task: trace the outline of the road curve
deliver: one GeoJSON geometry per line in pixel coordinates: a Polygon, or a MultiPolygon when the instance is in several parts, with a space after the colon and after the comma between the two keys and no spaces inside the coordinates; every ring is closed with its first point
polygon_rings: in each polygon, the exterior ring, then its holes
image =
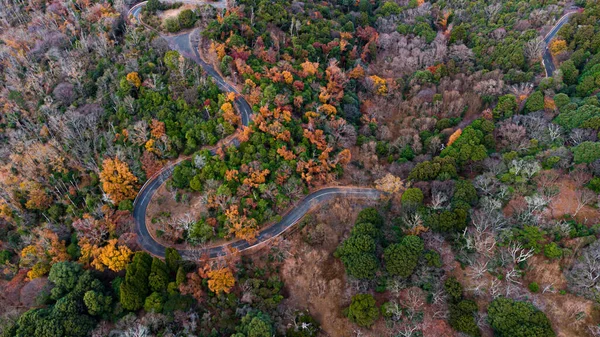
{"type": "MultiPolygon", "coordinates": [[[[240,240],[206,248],[206,252],[212,258],[223,256],[227,254],[226,247],[231,247],[241,251],[260,245],[280,235],[297,223],[303,216],[313,208],[336,197],[375,200],[385,197],[386,193],[373,188],[345,187],[327,187],[314,192],[306,196],[278,222],[261,230],[258,235],[256,241],[251,244],[245,240],[240,240]]],[[[173,173],[175,166],[187,158],[183,158],[166,166],[147,180],[135,198],[133,214],[138,242],[143,249],[155,256],[164,257],[166,247],[155,240],[149,231],[146,224],[146,212],[152,197],[159,187],[169,179],[173,173]]],[[[213,78],[220,89],[225,92],[233,92],[238,94],[234,102],[237,110],[241,114],[242,124],[247,126],[251,120],[252,110],[248,103],[233,86],[226,82],[214,68],[202,60],[192,41],[198,35],[198,29],[193,31],[173,36],[161,35],[168,43],[171,49],[176,50],[185,57],[192,60],[203,68],[205,72],[213,78]]],[[[183,257],[189,259],[197,258],[196,248],[178,250],[183,257]]],[[[135,17],[139,22],[139,14],[145,1],[129,9],[128,16],[135,17]]],[[[238,145],[237,139],[233,138],[232,144],[238,145]]]]}
{"type": "Polygon", "coordinates": [[[574,9],[561,17],[556,24],[544,38],[545,48],[543,54],[543,64],[546,73],[546,77],[551,77],[556,69],[552,57],[552,55],[549,49],[549,44],[558,32],[568,21],[572,15],[578,12],[578,9],[574,9]]]}

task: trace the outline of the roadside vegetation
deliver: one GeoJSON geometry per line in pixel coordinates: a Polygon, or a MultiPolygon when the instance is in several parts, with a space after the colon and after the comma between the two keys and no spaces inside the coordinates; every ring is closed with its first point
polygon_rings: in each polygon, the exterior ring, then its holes
{"type": "Polygon", "coordinates": [[[595,1],[442,1],[341,1],[239,0],[222,9],[206,5],[147,3],[139,15],[144,25],[127,23],[123,13],[133,4],[122,1],[77,1],[66,2],[8,1],[0,10],[0,199],[1,336],[309,336],[326,335],[439,336],[600,336],[600,257],[598,196],[600,192],[600,25],[600,5],[595,1]],[[309,192],[330,185],[371,187],[387,192],[385,200],[363,204],[344,198],[325,204],[298,224],[296,231],[246,255],[224,244],[226,256],[209,260],[206,246],[242,238],[253,244],[261,229],[275,222],[309,192]],[[134,232],[133,203],[142,185],[171,161],[184,159],[151,202],[147,223],[163,244],[189,248],[185,257],[169,247],[163,260],[141,250],[134,232]],[[223,92],[199,65],[170,48],[160,34],[187,34],[197,29],[199,54],[240,92],[223,92]],[[566,11],[576,11],[547,46],[557,70],[546,78],[542,58],[546,48],[543,37],[566,11]],[[243,125],[235,102],[241,97],[249,103],[254,115],[248,126],[243,125]],[[219,142],[235,136],[238,142],[219,142]]]}

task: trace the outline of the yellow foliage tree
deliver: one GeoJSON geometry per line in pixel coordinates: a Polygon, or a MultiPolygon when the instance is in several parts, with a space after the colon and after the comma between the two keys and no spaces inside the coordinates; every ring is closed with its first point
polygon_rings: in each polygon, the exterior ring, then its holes
{"type": "Polygon", "coordinates": [[[45,275],[49,272],[51,267],[50,264],[44,261],[42,261],[35,264],[30,271],[28,271],[27,275],[28,279],[32,280],[41,277],[45,275]]]}
{"type": "Polygon", "coordinates": [[[387,94],[388,92],[387,81],[379,76],[373,75],[369,77],[372,81],[373,83],[373,87],[377,94],[382,96],[387,94]]]}
{"type": "Polygon", "coordinates": [[[129,83],[137,88],[138,88],[141,86],[141,82],[142,83],[138,73],[136,72],[131,72],[127,74],[126,78],[129,83]]]}
{"type": "Polygon", "coordinates": [[[404,184],[401,178],[400,178],[388,173],[387,175],[382,178],[375,181],[375,185],[377,189],[388,193],[393,194],[404,190],[404,184]]]}
{"type": "Polygon", "coordinates": [[[235,112],[231,103],[227,102],[221,106],[221,110],[223,111],[223,117],[226,121],[232,125],[237,125],[241,120],[240,116],[238,116],[235,112]]]}
{"type": "Polygon", "coordinates": [[[113,159],[108,158],[103,161],[103,168],[100,174],[100,180],[102,184],[102,189],[109,197],[114,204],[118,205],[121,201],[135,198],[136,194],[135,184],[137,183],[137,179],[130,171],[126,163],[117,158],[113,159]]]}
{"type": "Polygon", "coordinates": [[[320,107],[320,111],[324,113],[328,116],[333,116],[337,113],[337,109],[332,105],[328,104],[325,104],[320,107]]]}
{"type": "Polygon", "coordinates": [[[219,295],[222,292],[229,294],[235,283],[235,279],[233,273],[230,268],[225,267],[213,270],[207,271],[208,281],[208,286],[210,290],[219,295]]]}
{"type": "Polygon", "coordinates": [[[549,48],[553,56],[557,55],[567,50],[567,43],[565,40],[559,39],[555,39],[550,43],[550,47],[549,48]]]}
{"type": "Polygon", "coordinates": [[[117,239],[111,239],[106,246],[92,249],[92,255],[96,255],[90,265],[100,271],[104,271],[106,267],[114,272],[118,272],[125,269],[129,262],[133,253],[126,245],[117,246],[117,239]]]}
{"type": "Polygon", "coordinates": [[[462,133],[462,129],[457,129],[449,138],[447,145],[448,146],[449,146],[453,143],[459,138],[462,133]]]}
{"type": "Polygon", "coordinates": [[[285,83],[287,84],[291,84],[293,81],[293,77],[291,73],[292,72],[287,71],[283,71],[282,74],[284,78],[285,83]]]}

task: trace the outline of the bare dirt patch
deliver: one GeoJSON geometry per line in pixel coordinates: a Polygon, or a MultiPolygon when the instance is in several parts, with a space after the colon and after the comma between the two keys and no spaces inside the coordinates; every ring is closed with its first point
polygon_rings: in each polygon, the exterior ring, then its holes
{"type": "MultiPolygon", "coordinates": [[[[574,214],[577,208],[578,203],[577,200],[577,192],[580,187],[577,187],[576,183],[569,179],[562,179],[557,182],[560,191],[558,195],[553,199],[548,208],[550,211],[550,216],[556,219],[569,215],[574,214]]],[[[578,222],[590,225],[600,222],[600,212],[595,208],[588,206],[584,206],[575,217],[578,222]]]]}
{"type": "Polygon", "coordinates": [[[148,205],[146,216],[146,223],[149,231],[156,241],[164,245],[181,248],[186,246],[182,244],[173,246],[173,242],[157,235],[157,230],[164,230],[163,224],[170,221],[176,221],[188,216],[195,221],[199,220],[201,216],[206,210],[205,206],[201,201],[201,197],[199,193],[186,193],[188,199],[184,202],[180,202],[176,201],[176,191],[168,189],[165,183],[157,189],[148,205]]]}
{"type": "Polygon", "coordinates": [[[325,335],[332,336],[350,336],[356,327],[343,315],[343,309],[349,305],[352,294],[347,284],[347,280],[343,264],[337,259],[333,257],[333,253],[341,240],[352,227],[358,212],[366,206],[363,202],[360,206],[347,200],[336,200],[316,211],[307,226],[307,230],[314,229],[316,224],[321,223],[325,226],[318,226],[324,229],[323,241],[310,244],[306,242],[305,230],[299,230],[290,235],[288,239],[291,244],[290,251],[291,257],[287,259],[282,267],[281,274],[289,296],[286,300],[286,305],[300,309],[308,309],[313,316],[320,322],[325,335]]]}
{"type": "Polygon", "coordinates": [[[188,9],[192,9],[192,11],[195,7],[196,6],[190,4],[186,4],[179,7],[179,8],[162,11],[157,14],[159,18],[163,21],[169,18],[177,17],[181,11],[188,9]]]}

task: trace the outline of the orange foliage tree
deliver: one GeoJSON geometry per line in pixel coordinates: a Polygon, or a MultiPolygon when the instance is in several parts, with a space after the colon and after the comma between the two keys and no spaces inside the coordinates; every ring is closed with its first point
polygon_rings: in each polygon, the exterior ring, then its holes
{"type": "Polygon", "coordinates": [[[221,109],[223,112],[223,116],[224,120],[234,126],[240,123],[241,119],[235,112],[231,103],[227,102],[226,101],[223,105],[222,103],[221,109]]]}
{"type": "Polygon", "coordinates": [[[117,158],[113,159],[108,158],[103,161],[103,168],[100,174],[100,180],[102,184],[102,189],[109,197],[114,204],[118,205],[121,201],[135,198],[136,194],[135,184],[137,183],[137,179],[131,172],[126,163],[117,158]]]}
{"type": "Polygon", "coordinates": [[[458,129],[449,137],[447,145],[448,146],[452,145],[452,143],[453,143],[460,137],[462,133],[462,129],[458,129]]]}
{"type": "Polygon", "coordinates": [[[159,139],[163,136],[165,135],[166,131],[165,123],[157,120],[158,119],[152,119],[150,127],[150,133],[152,138],[159,139]]]}
{"type": "Polygon", "coordinates": [[[240,215],[239,211],[238,206],[234,205],[230,205],[229,209],[226,210],[225,213],[227,219],[227,223],[229,231],[229,235],[233,235],[235,238],[245,240],[250,243],[254,243],[258,234],[258,226],[255,219],[248,218],[244,215],[240,215]]]}
{"type": "Polygon", "coordinates": [[[235,283],[235,279],[233,273],[231,269],[227,267],[221,267],[207,271],[208,281],[208,286],[211,291],[217,294],[224,292],[229,294],[235,283]]]}

